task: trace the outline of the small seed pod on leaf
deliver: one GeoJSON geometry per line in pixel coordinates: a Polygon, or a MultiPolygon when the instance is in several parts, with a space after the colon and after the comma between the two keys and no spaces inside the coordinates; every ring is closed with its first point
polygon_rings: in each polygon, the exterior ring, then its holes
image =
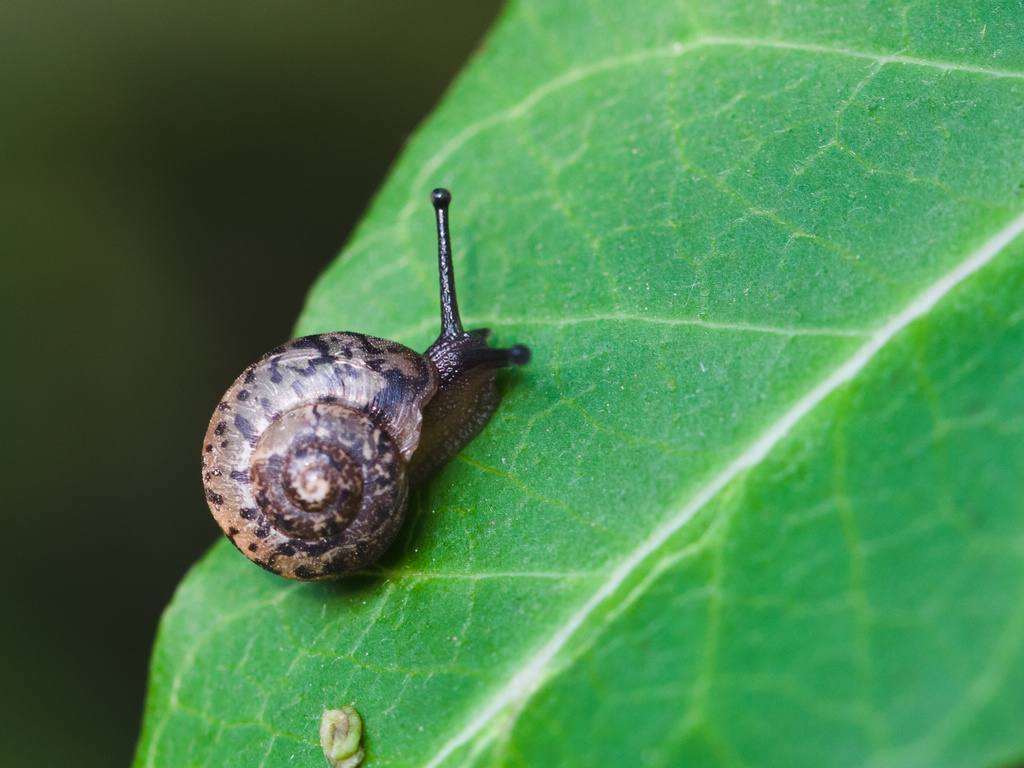
{"type": "Polygon", "coordinates": [[[325,756],[332,768],[357,768],[363,761],[365,754],[360,744],[362,733],[362,719],[353,707],[347,705],[337,709],[330,709],[323,712],[320,727],[320,742],[325,756]]]}

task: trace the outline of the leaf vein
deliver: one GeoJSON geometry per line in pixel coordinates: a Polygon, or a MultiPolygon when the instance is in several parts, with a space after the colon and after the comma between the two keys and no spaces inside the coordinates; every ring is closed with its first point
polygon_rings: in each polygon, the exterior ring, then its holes
{"type": "Polygon", "coordinates": [[[480,733],[509,705],[520,705],[531,697],[545,680],[557,656],[595,610],[614,595],[635,570],[736,478],[760,464],[800,421],[830,395],[857,375],[902,330],[929,311],[954,288],[990,262],[1024,232],[1024,213],[1020,213],[956,266],[918,294],[908,305],[874,333],[856,352],[799,400],[750,445],[696,493],[690,501],[662,523],[613,570],[610,575],[508,682],[487,701],[475,708],[476,714],[460,731],[443,743],[433,757],[425,763],[426,768],[436,768],[459,748],[480,733]]]}

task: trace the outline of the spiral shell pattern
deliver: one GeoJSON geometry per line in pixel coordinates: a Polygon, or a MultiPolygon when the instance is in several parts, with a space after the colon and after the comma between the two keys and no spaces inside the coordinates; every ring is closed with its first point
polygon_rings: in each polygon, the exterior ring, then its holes
{"type": "Polygon", "coordinates": [[[324,580],[352,573],[378,558],[395,537],[404,519],[408,490],[407,465],[420,440],[423,407],[438,388],[437,370],[428,359],[395,342],[354,333],[332,333],[296,339],[272,351],[242,374],[222,399],[213,416],[204,442],[203,471],[207,500],[219,525],[240,551],[265,569],[295,580],[324,580]]]}

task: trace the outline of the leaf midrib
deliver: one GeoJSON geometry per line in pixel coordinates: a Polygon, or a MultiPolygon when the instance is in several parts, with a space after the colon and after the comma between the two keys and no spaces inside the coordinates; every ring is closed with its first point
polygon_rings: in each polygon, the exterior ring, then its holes
{"type": "Polygon", "coordinates": [[[841,386],[854,379],[888,343],[913,322],[926,314],[959,284],[988,264],[1024,232],[1024,213],[1020,213],[955,267],[919,293],[907,306],[871,335],[867,342],[792,406],[708,483],[696,492],[689,502],[659,525],[650,535],[627,555],[587,601],[583,603],[509,682],[495,693],[487,702],[475,708],[478,713],[461,731],[444,743],[424,768],[436,768],[456,750],[481,732],[500,713],[513,704],[516,711],[540,688],[559,653],[593,612],[615,594],[625,581],[674,534],[684,526],[738,476],[761,463],[801,420],[841,386]]]}

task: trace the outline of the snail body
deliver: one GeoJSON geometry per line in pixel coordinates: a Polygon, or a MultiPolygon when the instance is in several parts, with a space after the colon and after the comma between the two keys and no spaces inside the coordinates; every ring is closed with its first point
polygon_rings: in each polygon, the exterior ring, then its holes
{"type": "Polygon", "coordinates": [[[425,482],[483,429],[501,402],[494,380],[499,368],[527,363],[530,351],[521,346],[498,350],[487,346],[486,332],[464,332],[456,303],[447,225],[448,191],[436,189],[431,197],[437,214],[443,330],[435,343],[423,355],[396,342],[356,333],[336,332],[298,338],[272,350],[238,377],[215,410],[204,441],[203,468],[206,496],[213,516],[237,549],[262,567],[287,578],[307,581],[332,579],[357,571],[380,557],[397,535],[405,516],[409,488],[425,482]]]}

